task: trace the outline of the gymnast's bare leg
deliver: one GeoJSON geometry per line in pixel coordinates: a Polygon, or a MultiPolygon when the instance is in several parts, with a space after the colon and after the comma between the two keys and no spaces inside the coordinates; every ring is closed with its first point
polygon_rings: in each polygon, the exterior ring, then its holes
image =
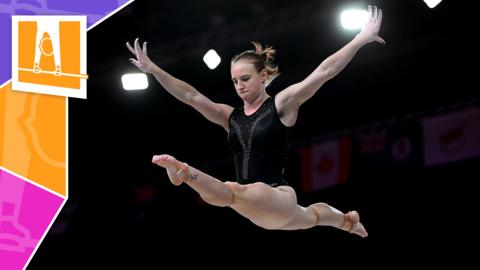
{"type": "Polygon", "coordinates": [[[295,192],[290,186],[280,186],[275,188],[260,182],[244,185],[233,182],[223,182],[200,171],[180,161],[169,155],[157,155],[152,158],[152,162],[166,169],[171,182],[175,185],[186,184],[199,193],[202,199],[209,204],[222,207],[228,206],[260,227],[267,229],[289,230],[306,229],[316,226],[332,226],[366,238],[367,232],[359,221],[359,214],[355,210],[346,214],[324,203],[316,203],[305,208],[298,205],[295,192]]]}

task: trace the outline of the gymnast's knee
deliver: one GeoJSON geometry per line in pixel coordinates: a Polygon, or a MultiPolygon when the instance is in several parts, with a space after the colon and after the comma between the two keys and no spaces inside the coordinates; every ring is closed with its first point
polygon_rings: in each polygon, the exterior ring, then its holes
{"type": "Polygon", "coordinates": [[[209,204],[220,207],[224,207],[231,206],[235,201],[235,194],[237,188],[234,186],[239,184],[231,182],[230,182],[225,182],[226,187],[227,187],[230,192],[228,192],[217,194],[200,194],[201,198],[206,202],[209,204]]]}
{"type": "Polygon", "coordinates": [[[226,206],[230,206],[233,204],[237,202],[238,194],[242,192],[245,188],[245,186],[237,183],[238,182],[234,182],[226,181],[224,183],[231,192],[231,199],[228,205],[226,206]]]}

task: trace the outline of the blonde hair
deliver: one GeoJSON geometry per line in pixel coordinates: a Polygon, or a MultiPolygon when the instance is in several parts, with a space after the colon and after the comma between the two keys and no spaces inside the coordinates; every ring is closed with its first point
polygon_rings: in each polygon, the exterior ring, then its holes
{"type": "Polygon", "coordinates": [[[251,42],[254,46],[256,50],[248,50],[241,53],[233,57],[231,61],[232,64],[240,60],[249,60],[254,66],[256,70],[260,73],[264,69],[266,70],[268,77],[267,81],[265,82],[265,86],[267,86],[276,78],[280,75],[278,67],[273,61],[275,56],[276,50],[271,46],[266,46],[265,48],[258,42],[253,41],[251,42]]]}

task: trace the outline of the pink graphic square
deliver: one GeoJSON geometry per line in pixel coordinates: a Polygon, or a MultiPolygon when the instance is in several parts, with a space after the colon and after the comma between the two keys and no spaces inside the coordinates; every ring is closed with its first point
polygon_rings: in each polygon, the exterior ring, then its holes
{"type": "Polygon", "coordinates": [[[0,210],[0,250],[0,260],[3,269],[7,270],[12,269],[22,269],[46,232],[49,226],[65,199],[23,180],[5,171],[0,170],[0,210]]]}

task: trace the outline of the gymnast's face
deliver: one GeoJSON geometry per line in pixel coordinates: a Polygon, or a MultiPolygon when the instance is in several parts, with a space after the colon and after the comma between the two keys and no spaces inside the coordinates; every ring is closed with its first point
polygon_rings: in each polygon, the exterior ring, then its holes
{"type": "Polygon", "coordinates": [[[243,100],[247,100],[258,95],[260,91],[264,91],[264,85],[262,81],[266,81],[267,77],[266,69],[259,73],[255,68],[254,64],[247,60],[240,60],[231,64],[231,74],[234,85],[237,93],[243,100]]]}

